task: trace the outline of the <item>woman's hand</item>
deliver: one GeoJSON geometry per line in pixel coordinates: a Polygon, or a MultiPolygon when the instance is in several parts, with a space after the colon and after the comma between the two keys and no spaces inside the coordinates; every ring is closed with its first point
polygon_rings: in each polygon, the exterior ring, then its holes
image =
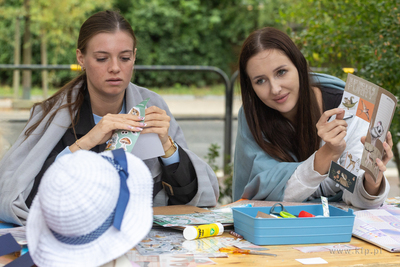
{"type": "Polygon", "coordinates": [[[347,122],[343,119],[345,112],[342,108],[336,108],[324,112],[316,125],[319,137],[326,143],[317,151],[315,156],[314,169],[322,175],[328,172],[331,161],[337,161],[346,148],[346,143],[344,139],[347,133],[347,122]],[[335,119],[329,122],[328,123],[328,119],[333,115],[337,115],[335,119]]]}
{"type": "MultiPolygon", "coordinates": [[[[369,194],[372,195],[378,195],[381,183],[382,183],[383,177],[383,172],[386,171],[386,166],[389,161],[393,158],[393,150],[392,152],[393,143],[392,136],[390,132],[388,131],[385,142],[383,143],[384,153],[382,160],[378,158],[376,158],[376,163],[379,169],[379,171],[376,182],[375,182],[373,178],[369,173],[365,172],[364,187],[369,194]]],[[[365,141],[366,137],[364,135],[361,139],[361,141],[365,146],[365,141]]]]}
{"type": "Polygon", "coordinates": [[[325,144],[330,150],[333,156],[338,158],[332,159],[332,160],[336,161],[344,151],[346,147],[346,143],[344,139],[347,133],[347,122],[343,118],[345,113],[343,109],[339,108],[334,109],[330,110],[324,112],[318,122],[316,126],[320,137],[325,143],[325,144]],[[335,114],[336,118],[332,121],[328,122],[328,119],[335,114]]]}
{"type": "Polygon", "coordinates": [[[163,110],[156,106],[151,106],[145,110],[145,126],[142,132],[143,134],[148,133],[154,133],[158,134],[164,149],[164,151],[168,150],[172,145],[169,141],[169,137],[168,132],[171,118],[167,114],[165,110],[163,110]]]}
{"type": "Polygon", "coordinates": [[[114,131],[119,129],[123,130],[136,131],[142,131],[145,124],[140,122],[143,118],[130,114],[107,114],[94,126],[86,135],[79,139],[78,143],[79,147],[75,144],[71,145],[70,148],[71,152],[81,149],[89,150],[97,145],[105,143],[106,141],[110,139],[114,131]]]}

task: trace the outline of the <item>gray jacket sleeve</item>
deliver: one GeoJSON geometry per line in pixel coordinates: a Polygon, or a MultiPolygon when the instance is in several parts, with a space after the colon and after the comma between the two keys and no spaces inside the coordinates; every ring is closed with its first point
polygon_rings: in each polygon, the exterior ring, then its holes
{"type": "MultiPolygon", "coordinates": [[[[29,210],[25,202],[32,188],[34,182],[34,178],[41,169],[43,164],[54,147],[63,135],[68,127],[71,123],[70,117],[67,109],[60,110],[55,117],[50,125],[46,128],[46,122],[49,118],[50,114],[43,120],[31,135],[27,139],[23,132],[39,120],[42,115],[41,107],[37,107],[31,117],[28,123],[14,144],[4,156],[0,162],[0,220],[21,225],[25,225],[29,210]]],[[[56,109],[65,102],[65,97],[53,108],[56,109]]]]}

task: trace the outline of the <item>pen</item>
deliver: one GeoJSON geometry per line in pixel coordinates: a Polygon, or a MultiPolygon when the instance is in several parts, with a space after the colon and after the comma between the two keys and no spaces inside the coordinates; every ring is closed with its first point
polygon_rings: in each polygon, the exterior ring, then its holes
{"type": "Polygon", "coordinates": [[[233,231],[231,231],[228,233],[235,237],[239,239],[243,239],[243,236],[233,231]]]}
{"type": "Polygon", "coordinates": [[[350,116],[343,118],[343,120],[346,120],[351,118],[355,115],[351,114],[350,116]]]}
{"type": "Polygon", "coordinates": [[[254,251],[237,248],[229,247],[224,247],[219,249],[220,252],[234,254],[246,254],[257,255],[274,256],[278,256],[275,254],[260,252],[256,252],[254,251]]]}

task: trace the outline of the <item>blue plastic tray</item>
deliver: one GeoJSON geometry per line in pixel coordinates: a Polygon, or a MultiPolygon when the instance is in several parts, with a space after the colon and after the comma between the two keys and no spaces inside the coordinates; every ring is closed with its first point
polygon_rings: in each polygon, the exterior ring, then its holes
{"type": "MultiPolygon", "coordinates": [[[[259,211],[269,214],[271,207],[238,207],[232,208],[233,214],[235,232],[241,235],[247,240],[257,245],[274,245],[297,244],[331,243],[344,242],[350,242],[355,216],[352,209],[345,211],[329,205],[330,217],[296,218],[255,218],[259,211]]],[[[302,209],[314,215],[323,215],[322,205],[302,205],[300,206],[285,206],[286,210],[290,213],[297,216],[302,209]]],[[[274,210],[281,211],[280,206],[274,210]]]]}

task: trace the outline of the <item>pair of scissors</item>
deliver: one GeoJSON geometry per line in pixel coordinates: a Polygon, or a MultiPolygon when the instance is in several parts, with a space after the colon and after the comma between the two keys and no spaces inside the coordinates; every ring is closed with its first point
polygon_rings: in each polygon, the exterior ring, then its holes
{"type": "Polygon", "coordinates": [[[274,256],[278,256],[275,254],[267,253],[263,252],[259,252],[243,249],[231,247],[224,247],[219,249],[219,252],[234,254],[246,254],[257,255],[274,256]]]}
{"type": "Polygon", "coordinates": [[[297,218],[297,217],[289,213],[281,203],[277,203],[275,204],[271,207],[270,214],[277,215],[277,216],[281,216],[283,218],[297,218]],[[281,207],[281,211],[279,212],[275,211],[275,209],[277,205],[280,205],[281,207]]]}

